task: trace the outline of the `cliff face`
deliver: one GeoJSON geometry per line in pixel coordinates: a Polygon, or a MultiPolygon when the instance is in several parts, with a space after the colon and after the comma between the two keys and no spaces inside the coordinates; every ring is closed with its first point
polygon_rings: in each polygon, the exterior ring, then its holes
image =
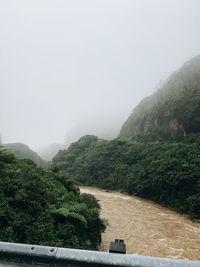
{"type": "Polygon", "coordinates": [[[172,74],[164,83],[162,87],[157,90],[154,94],[144,99],[133,111],[122,127],[120,132],[119,137],[124,138],[131,138],[138,135],[142,135],[153,134],[166,137],[174,137],[178,135],[185,136],[190,133],[200,133],[200,56],[197,56],[184,64],[182,68],[172,74]]]}

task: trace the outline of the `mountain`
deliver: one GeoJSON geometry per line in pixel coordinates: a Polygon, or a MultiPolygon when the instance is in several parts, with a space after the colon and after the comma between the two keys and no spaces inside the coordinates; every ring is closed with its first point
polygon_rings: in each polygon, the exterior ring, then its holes
{"type": "Polygon", "coordinates": [[[48,146],[44,146],[37,149],[36,150],[36,151],[41,158],[47,161],[51,161],[53,157],[57,154],[59,150],[64,149],[68,146],[64,144],[54,143],[48,146]]]}
{"type": "Polygon", "coordinates": [[[173,73],[154,94],[146,98],[135,107],[127,120],[123,125],[120,131],[119,137],[129,139],[141,135],[147,135],[164,138],[172,138],[178,136],[185,136],[192,133],[200,133],[200,54],[187,62],[178,70],[173,73]]]}
{"type": "Polygon", "coordinates": [[[47,166],[47,162],[38,156],[38,154],[30,149],[28,146],[22,143],[7,143],[9,144],[4,144],[3,143],[2,148],[8,152],[13,153],[17,158],[22,159],[30,159],[38,165],[43,167],[47,166]]]}

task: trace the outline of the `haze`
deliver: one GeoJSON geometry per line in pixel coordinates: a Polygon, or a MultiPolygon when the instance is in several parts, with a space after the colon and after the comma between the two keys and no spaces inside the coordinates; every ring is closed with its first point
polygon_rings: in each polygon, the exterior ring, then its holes
{"type": "Polygon", "coordinates": [[[200,18],[199,14],[200,6],[200,0],[70,0],[12,0],[0,0],[0,127],[3,143],[16,142],[23,142],[33,148],[57,142],[64,142],[73,135],[77,137],[85,133],[111,137],[117,136],[123,122],[125,121],[136,104],[154,91],[160,80],[164,80],[187,60],[200,53],[200,18]]]}

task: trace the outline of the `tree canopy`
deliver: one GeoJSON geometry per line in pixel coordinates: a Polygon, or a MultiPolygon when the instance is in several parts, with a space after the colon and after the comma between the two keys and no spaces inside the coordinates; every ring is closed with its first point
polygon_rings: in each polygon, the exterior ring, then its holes
{"type": "Polygon", "coordinates": [[[200,139],[199,135],[192,135],[185,138],[184,142],[179,140],[169,141],[143,142],[141,137],[140,142],[115,139],[111,141],[101,140],[95,139],[95,137],[85,136],[67,150],[61,151],[54,157],[53,162],[58,168],[69,173],[74,176],[79,183],[86,185],[98,186],[104,188],[123,191],[135,195],[150,199],[174,209],[179,212],[186,213],[195,218],[200,218],[200,139]],[[87,138],[86,146],[82,147],[82,142],[87,138]]]}
{"type": "Polygon", "coordinates": [[[24,243],[75,248],[86,249],[97,249],[101,241],[101,234],[105,229],[105,224],[99,215],[99,205],[96,199],[91,195],[84,194],[80,195],[79,189],[68,173],[59,173],[55,171],[45,170],[39,167],[33,162],[27,159],[24,160],[16,159],[13,154],[6,154],[0,150],[0,197],[1,201],[0,206],[0,237],[1,241],[24,243]]]}

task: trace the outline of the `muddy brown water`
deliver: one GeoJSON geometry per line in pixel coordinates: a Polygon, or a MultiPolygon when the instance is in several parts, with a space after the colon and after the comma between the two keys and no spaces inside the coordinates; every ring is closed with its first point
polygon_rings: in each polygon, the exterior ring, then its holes
{"type": "Polygon", "coordinates": [[[81,187],[80,189],[82,193],[89,193],[94,195],[98,199],[101,206],[101,217],[107,219],[109,223],[106,231],[102,236],[102,241],[100,251],[108,251],[109,245],[115,238],[124,239],[127,247],[127,254],[134,254],[159,257],[165,257],[183,259],[200,260],[200,224],[194,223],[185,215],[180,215],[172,211],[153,202],[136,197],[134,197],[116,192],[110,192],[94,187],[81,187]]]}

